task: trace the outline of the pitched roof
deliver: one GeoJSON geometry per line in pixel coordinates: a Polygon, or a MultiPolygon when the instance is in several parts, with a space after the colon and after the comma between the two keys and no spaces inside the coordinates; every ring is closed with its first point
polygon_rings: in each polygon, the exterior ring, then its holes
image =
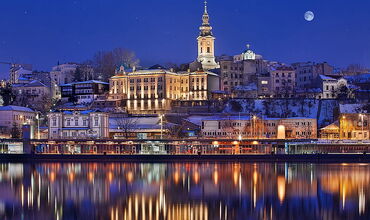
{"type": "Polygon", "coordinates": [[[29,108],[20,106],[14,106],[11,105],[7,106],[0,106],[0,111],[16,111],[31,112],[35,112],[35,111],[29,108]]]}
{"type": "Polygon", "coordinates": [[[75,82],[70,83],[61,85],[62,86],[69,86],[81,84],[102,84],[109,85],[109,83],[104,82],[96,80],[88,80],[90,81],[75,82]]]}

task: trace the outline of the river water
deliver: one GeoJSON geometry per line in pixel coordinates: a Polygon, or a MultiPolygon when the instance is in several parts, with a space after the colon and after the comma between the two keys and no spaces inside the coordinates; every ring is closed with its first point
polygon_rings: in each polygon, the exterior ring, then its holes
{"type": "Polygon", "coordinates": [[[370,164],[327,164],[251,163],[184,163],[162,164],[128,163],[47,163],[43,164],[0,164],[0,219],[154,219],[172,219],[176,220],[187,219],[370,219],[370,164]]]}

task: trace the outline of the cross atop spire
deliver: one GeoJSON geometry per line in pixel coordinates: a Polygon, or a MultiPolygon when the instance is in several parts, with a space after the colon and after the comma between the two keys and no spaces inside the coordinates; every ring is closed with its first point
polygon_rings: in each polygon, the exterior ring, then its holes
{"type": "Polygon", "coordinates": [[[212,28],[209,22],[210,16],[209,18],[208,9],[208,4],[207,0],[205,0],[204,3],[204,13],[202,17],[202,24],[200,28],[201,33],[199,34],[202,36],[208,36],[208,35],[212,36],[212,31],[211,33],[212,28]]]}

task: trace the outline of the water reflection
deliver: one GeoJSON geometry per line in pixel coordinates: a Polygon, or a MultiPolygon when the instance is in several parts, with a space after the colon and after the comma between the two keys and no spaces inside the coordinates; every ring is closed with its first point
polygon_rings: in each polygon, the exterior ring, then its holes
{"type": "Polygon", "coordinates": [[[270,163],[262,164],[241,163],[229,164],[198,164],[194,163],[164,164],[146,164],[114,163],[110,164],[96,163],[69,164],[56,163],[27,165],[19,164],[0,164],[0,219],[74,219],[78,218],[103,219],[227,219],[351,219],[358,218],[369,219],[370,164],[277,164],[270,163]]]}

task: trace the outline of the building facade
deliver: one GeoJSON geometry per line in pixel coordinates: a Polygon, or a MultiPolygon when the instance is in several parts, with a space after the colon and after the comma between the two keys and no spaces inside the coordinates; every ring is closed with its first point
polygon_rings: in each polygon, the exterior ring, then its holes
{"type": "Polygon", "coordinates": [[[257,76],[261,74],[266,73],[267,69],[267,65],[260,55],[255,54],[249,47],[247,44],[247,50],[240,54],[236,55],[232,57],[225,56],[221,57],[220,61],[221,75],[221,90],[226,91],[231,93],[235,87],[248,85],[252,83],[257,83],[257,76]]]}
{"type": "Polygon", "coordinates": [[[24,124],[35,125],[35,122],[37,113],[31,109],[29,108],[17,106],[0,106],[0,127],[1,133],[0,137],[6,138],[10,138],[11,130],[15,125],[19,131],[20,130],[24,124]]]}
{"type": "Polygon", "coordinates": [[[298,63],[293,63],[292,66],[295,69],[296,73],[296,84],[298,89],[309,89],[315,87],[314,84],[316,78],[320,75],[332,74],[334,72],[334,68],[332,66],[325,62],[321,63],[307,62],[300,62],[298,63]]]}
{"type": "Polygon", "coordinates": [[[91,81],[75,82],[59,86],[61,87],[61,98],[65,100],[73,102],[79,104],[89,104],[91,103],[98,98],[98,97],[103,95],[109,91],[109,83],[93,80],[89,80],[91,81]]]}
{"type": "Polygon", "coordinates": [[[370,114],[368,113],[342,113],[339,117],[339,125],[340,135],[339,135],[341,139],[363,140],[369,140],[370,138],[370,124],[369,126],[370,114]]]}
{"type": "Polygon", "coordinates": [[[273,139],[310,139],[317,138],[317,120],[310,118],[278,118],[271,119],[267,118],[263,119],[256,116],[251,117],[249,116],[224,116],[220,117],[216,117],[202,120],[201,133],[203,137],[217,138],[246,139],[270,138],[273,139]]]}
{"type": "Polygon", "coordinates": [[[347,80],[341,77],[337,79],[329,76],[323,75],[319,75],[319,82],[321,90],[322,90],[322,94],[320,98],[325,99],[336,99],[341,91],[342,87],[347,87],[347,80]]]}
{"type": "Polygon", "coordinates": [[[24,75],[27,75],[32,73],[32,65],[28,64],[11,64],[9,80],[10,84],[13,84],[20,83],[25,80],[24,75]]]}
{"type": "Polygon", "coordinates": [[[272,91],[274,91],[274,95],[275,97],[279,97],[286,98],[293,97],[295,93],[296,81],[295,75],[295,71],[292,67],[288,66],[280,66],[273,68],[270,74],[271,78],[272,86],[272,91]]]}
{"type": "Polygon", "coordinates": [[[153,113],[158,113],[170,110],[171,106],[171,101],[176,100],[208,100],[211,96],[211,92],[219,89],[219,76],[213,73],[204,71],[190,72],[184,72],[176,73],[166,70],[161,69],[135,70],[132,72],[126,72],[123,66],[122,66],[110,80],[110,84],[109,99],[114,100],[127,100],[127,110],[131,113],[142,113],[146,114],[153,113]]]}
{"type": "Polygon", "coordinates": [[[19,102],[25,102],[23,101],[32,102],[38,102],[43,101],[51,97],[51,93],[50,88],[41,82],[36,80],[26,84],[13,84],[12,86],[12,90],[13,92],[16,96],[16,100],[19,102]],[[28,99],[26,100],[23,99],[28,99]]]}
{"type": "Polygon", "coordinates": [[[109,137],[109,116],[107,113],[91,111],[77,111],[73,112],[69,111],[64,111],[62,112],[52,112],[48,114],[49,132],[49,139],[103,139],[109,137]]]}

